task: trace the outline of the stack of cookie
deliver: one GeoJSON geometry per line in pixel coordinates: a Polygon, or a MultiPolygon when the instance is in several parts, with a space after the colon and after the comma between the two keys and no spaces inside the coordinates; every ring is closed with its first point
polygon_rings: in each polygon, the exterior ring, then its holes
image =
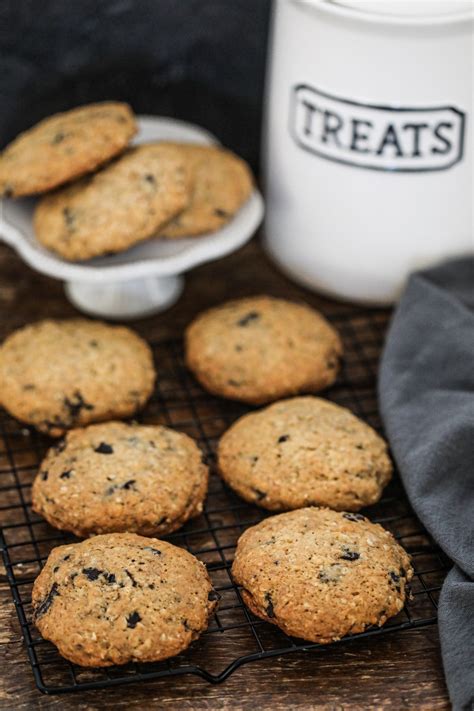
{"type": "Polygon", "coordinates": [[[137,130],[136,120],[128,104],[107,102],[82,107],[47,118],[18,137],[0,154],[0,196],[15,198],[43,194],[35,209],[34,223],[37,240],[66,260],[80,261],[125,250],[138,243],[154,237],[173,239],[213,232],[228,222],[251,195],[253,180],[247,164],[231,152],[218,147],[165,142],[128,146],[137,130]]]}
{"type": "MultiPolygon", "coordinates": [[[[219,600],[203,564],[186,551],[151,536],[165,536],[202,512],[208,484],[208,467],[195,441],[169,427],[120,423],[143,407],[151,394],[156,375],[149,346],[131,330],[79,319],[45,322],[25,327],[8,337],[0,349],[1,402],[14,416],[54,437],[66,435],[47,452],[32,487],[32,507],[53,526],[90,539],[53,550],[33,589],[34,620],[44,637],[54,642],[65,657],[86,667],[163,659],[180,652],[205,630],[219,600]]],[[[218,446],[218,474],[244,500],[273,512],[281,512],[246,530],[238,542],[232,573],[251,612],[291,634],[312,641],[326,643],[383,623],[402,609],[413,573],[408,556],[389,533],[360,514],[359,509],[377,502],[393,471],[384,439],[345,408],[310,394],[331,386],[337,378],[343,348],[338,334],[322,315],[307,306],[264,295],[230,302],[199,315],[185,332],[186,363],[203,387],[216,395],[266,407],[241,417],[223,434],[218,446]]]]}

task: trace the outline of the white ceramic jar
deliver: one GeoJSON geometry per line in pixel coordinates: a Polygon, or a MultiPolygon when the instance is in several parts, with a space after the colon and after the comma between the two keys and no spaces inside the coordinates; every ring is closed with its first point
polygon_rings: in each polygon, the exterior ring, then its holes
{"type": "Polygon", "coordinates": [[[370,304],[387,304],[396,300],[410,271],[473,249],[473,52],[474,4],[467,0],[275,0],[269,59],[263,141],[266,200],[265,245],[280,267],[302,284],[337,297],[370,304]]]}

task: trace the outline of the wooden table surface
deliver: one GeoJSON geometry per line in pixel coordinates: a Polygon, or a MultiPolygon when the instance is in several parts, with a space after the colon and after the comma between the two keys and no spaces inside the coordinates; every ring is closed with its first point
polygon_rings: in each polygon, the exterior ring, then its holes
{"type": "MultiPolygon", "coordinates": [[[[110,708],[177,709],[342,709],[389,708],[443,709],[450,708],[442,671],[437,629],[435,625],[334,646],[321,653],[299,653],[248,664],[239,669],[220,685],[212,685],[191,676],[168,678],[143,684],[58,696],[46,696],[37,691],[23,645],[19,625],[3,570],[0,579],[0,709],[106,709],[110,708]]],[[[178,304],[164,314],[135,322],[133,326],[147,338],[176,335],[176,324],[186,323],[198,310],[228,298],[262,292],[302,298],[316,305],[325,304],[323,300],[291,283],[269,263],[256,242],[252,243],[226,259],[200,267],[187,276],[185,291],[178,304]]],[[[61,283],[32,272],[8,247],[0,246],[0,340],[16,327],[43,317],[67,317],[76,313],[64,296],[61,283]]]]}

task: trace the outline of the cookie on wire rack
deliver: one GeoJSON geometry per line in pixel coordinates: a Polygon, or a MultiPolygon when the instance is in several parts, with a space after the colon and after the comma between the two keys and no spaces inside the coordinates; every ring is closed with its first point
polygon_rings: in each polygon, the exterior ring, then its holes
{"type": "Polygon", "coordinates": [[[303,396],[277,402],[257,412],[250,413],[238,419],[221,437],[218,447],[218,465],[221,476],[243,499],[269,510],[280,511],[300,508],[311,505],[324,506],[338,510],[356,511],[379,500],[383,490],[391,478],[393,468],[385,441],[369,426],[345,408],[324,399],[311,396],[303,396]]]}
{"type": "Polygon", "coordinates": [[[201,513],[208,483],[208,468],[203,462],[203,455],[194,441],[185,434],[163,426],[130,425],[120,422],[108,422],[70,431],[60,446],[51,448],[42,463],[32,489],[32,508],[55,527],[72,532],[79,537],[102,533],[127,531],[147,535],[165,535],[181,527],[185,522],[201,513]]]}
{"type": "Polygon", "coordinates": [[[305,508],[268,518],[244,532],[238,542],[232,572],[235,582],[243,587],[241,593],[245,603],[255,615],[281,628],[286,634],[319,643],[330,643],[348,635],[362,632],[372,625],[380,626],[400,612],[409,593],[408,584],[413,575],[409,556],[388,531],[357,513],[334,511],[322,508],[305,508]]]}
{"type": "Polygon", "coordinates": [[[137,662],[148,662],[166,659],[182,652],[207,629],[209,620],[217,606],[218,594],[214,591],[204,564],[187,551],[164,541],[128,533],[114,533],[96,536],[82,542],[58,547],[51,552],[43,569],[34,584],[32,598],[34,621],[42,636],[56,645],[62,656],[74,663],[88,667],[101,667],[137,662]]]}
{"type": "Polygon", "coordinates": [[[255,296],[227,302],[199,314],[185,332],[186,364],[205,389],[216,395],[253,404],[261,404],[302,392],[315,392],[331,386],[337,378],[342,350],[342,343],[337,332],[320,313],[307,305],[268,296],[255,296]]]}
{"type": "Polygon", "coordinates": [[[56,438],[74,427],[115,418],[130,417],[142,408],[152,393],[155,377],[152,352],[147,343],[130,329],[85,319],[74,318],[62,320],[49,319],[28,325],[12,333],[0,347],[0,401],[5,409],[16,418],[56,438]]]}

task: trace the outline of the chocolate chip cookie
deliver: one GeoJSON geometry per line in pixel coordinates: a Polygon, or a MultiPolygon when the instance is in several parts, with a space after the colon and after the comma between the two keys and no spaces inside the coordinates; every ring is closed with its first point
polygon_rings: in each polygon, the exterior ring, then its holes
{"type": "Polygon", "coordinates": [[[379,500],[383,489],[390,479],[392,468],[385,441],[370,427],[346,409],[321,398],[306,396],[280,401],[258,412],[247,414],[235,422],[220,440],[218,450],[218,463],[221,476],[243,498],[264,508],[276,511],[301,508],[309,505],[326,506],[338,510],[356,511],[379,500]]]}
{"type": "Polygon", "coordinates": [[[193,188],[189,206],[174,218],[160,231],[159,235],[170,239],[197,235],[215,231],[230,221],[252,192],[253,180],[249,167],[243,160],[230,151],[219,147],[188,144],[170,144],[181,150],[192,175],[193,188]]]}
{"type": "Polygon", "coordinates": [[[150,237],[188,204],[191,190],[190,174],[181,151],[173,146],[157,143],[149,143],[128,149],[121,157],[93,176],[84,179],[44,197],[35,209],[34,226],[38,241],[67,260],[78,261],[122,251],[150,237]]]}
{"type": "Polygon", "coordinates": [[[180,528],[187,520],[201,513],[207,489],[208,473],[202,454],[194,441],[186,435],[163,426],[148,426],[130,425],[119,422],[109,422],[71,431],[59,447],[51,448],[41,466],[32,488],[32,508],[55,527],[70,531],[83,538],[91,534],[127,531],[148,535],[163,535],[180,528]]]}
{"type": "Polygon", "coordinates": [[[15,417],[54,437],[61,436],[65,431],[74,427],[108,419],[129,417],[143,407],[153,390],[155,374],[151,350],[145,341],[128,328],[82,319],[46,320],[25,326],[9,336],[0,348],[0,402],[15,417]]]}
{"type": "Polygon", "coordinates": [[[92,171],[124,150],[137,129],[133,112],[127,104],[115,102],[105,102],[80,107],[45,119],[29,130],[23,133],[7,146],[0,156],[0,195],[7,197],[18,197],[44,192],[92,171]]]}
{"type": "Polygon", "coordinates": [[[269,518],[246,530],[239,539],[232,571],[235,581],[242,586],[242,599],[255,615],[278,626],[287,634],[313,642],[324,643],[335,641],[346,635],[362,632],[371,625],[381,625],[401,610],[408,592],[407,583],[413,575],[409,557],[389,532],[359,514],[338,512],[319,508],[305,508],[269,518]]]}
{"type": "Polygon", "coordinates": [[[207,628],[209,619],[216,607],[218,595],[213,589],[204,564],[188,552],[164,541],[128,533],[117,533],[93,537],[80,543],[61,546],[52,551],[42,571],[34,583],[32,598],[35,624],[45,639],[54,643],[65,658],[81,666],[101,667],[132,662],[147,662],[165,659],[180,653],[207,628]]]}
{"type": "Polygon", "coordinates": [[[201,314],[191,323],[185,334],[186,360],[188,366],[202,385],[210,392],[228,398],[255,404],[264,403],[301,392],[314,392],[330,386],[336,380],[342,348],[338,334],[319,312],[306,305],[266,296],[256,296],[228,302],[201,314]]]}

